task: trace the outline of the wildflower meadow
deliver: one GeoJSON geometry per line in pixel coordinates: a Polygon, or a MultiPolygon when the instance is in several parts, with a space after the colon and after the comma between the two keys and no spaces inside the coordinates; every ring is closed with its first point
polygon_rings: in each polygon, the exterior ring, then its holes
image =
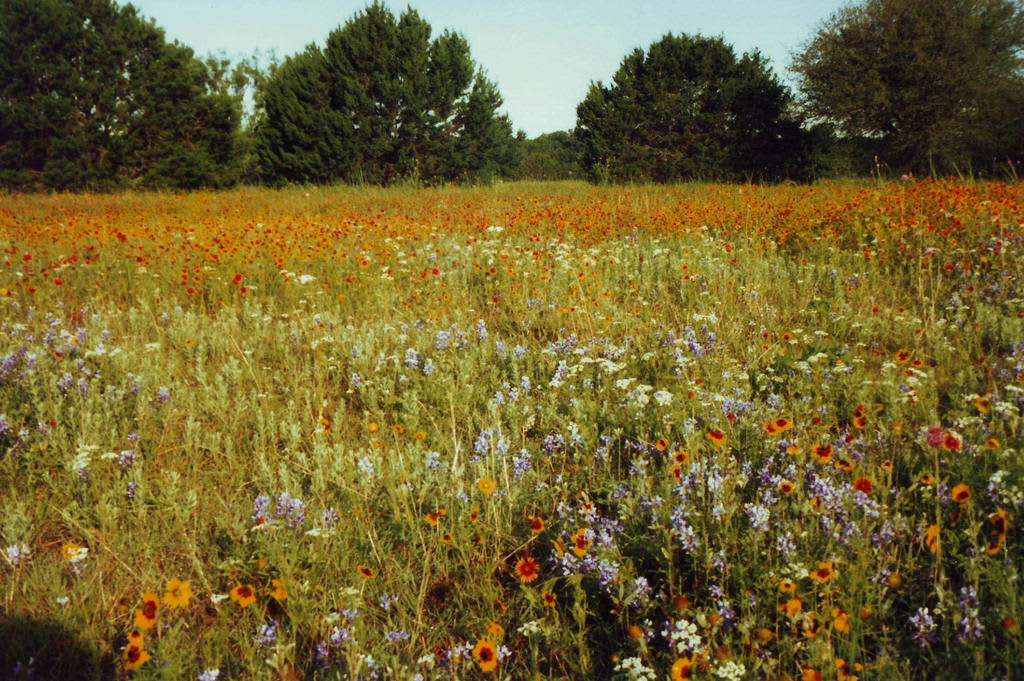
{"type": "Polygon", "coordinates": [[[0,679],[372,679],[863,680],[1024,678],[1022,513],[1024,504],[1024,184],[907,180],[764,186],[692,184],[641,188],[516,183],[480,188],[302,188],[173,194],[5,195],[0,204],[0,679]]]}

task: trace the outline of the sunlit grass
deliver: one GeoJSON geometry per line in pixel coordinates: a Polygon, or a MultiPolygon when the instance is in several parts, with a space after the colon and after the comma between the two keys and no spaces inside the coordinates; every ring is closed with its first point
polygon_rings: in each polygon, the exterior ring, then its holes
{"type": "Polygon", "coordinates": [[[1024,210],[1020,185],[931,183],[598,188],[582,184],[515,184],[483,189],[300,189],[179,195],[9,196],[0,201],[0,322],[0,501],[2,505],[3,675],[164,678],[731,678],[774,679],[1015,678],[1024,673],[1020,625],[1021,408],[1024,404],[1024,210]]]}

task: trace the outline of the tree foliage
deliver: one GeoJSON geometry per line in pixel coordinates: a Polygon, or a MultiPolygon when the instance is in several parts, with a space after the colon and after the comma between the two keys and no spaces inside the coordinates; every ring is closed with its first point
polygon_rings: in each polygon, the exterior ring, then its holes
{"type": "Polygon", "coordinates": [[[792,67],[800,79],[799,87],[809,114],[833,123],[846,139],[867,142],[859,145],[897,169],[949,171],[954,164],[988,165],[994,159],[1004,161],[1024,153],[1024,76],[1021,58],[1024,47],[1024,13],[1020,3],[1009,0],[871,0],[835,12],[795,58],[792,67]]]}
{"type": "Polygon", "coordinates": [[[210,72],[188,47],[166,42],[163,31],[137,15],[132,5],[121,7],[110,0],[4,0],[0,5],[0,184],[19,187],[96,188],[123,186],[179,187],[218,186],[234,183],[239,171],[235,148],[240,111],[230,97],[211,92],[210,72]]]}
{"type": "Polygon", "coordinates": [[[273,182],[323,182],[341,180],[387,184],[402,178],[436,181],[486,176],[506,172],[514,146],[510,121],[496,112],[503,103],[496,86],[474,67],[466,39],[448,30],[431,40],[431,26],[410,8],[397,18],[385,6],[375,2],[330,34],[323,49],[315,45],[288,59],[269,77],[262,94],[263,116],[256,127],[256,153],[263,178],[273,182]]]}
{"type": "Polygon", "coordinates": [[[582,146],[584,164],[594,179],[667,182],[693,178],[770,178],[797,172],[793,162],[799,159],[803,142],[799,124],[786,114],[792,98],[757,51],[737,58],[732,48],[720,38],[668,34],[645,51],[638,48],[625,57],[610,86],[593,82],[586,97],[578,106],[576,135],[582,146]]]}
{"type": "Polygon", "coordinates": [[[552,133],[543,134],[531,139],[523,139],[519,141],[519,163],[516,175],[517,179],[552,180],[583,179],[585,175],[581,162],[582,151],[578,141],[569,131],[557,131],[552,133]]]}

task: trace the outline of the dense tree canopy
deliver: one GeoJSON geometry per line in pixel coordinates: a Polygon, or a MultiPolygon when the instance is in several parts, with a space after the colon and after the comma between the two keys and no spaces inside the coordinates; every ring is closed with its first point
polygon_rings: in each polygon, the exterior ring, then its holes
{"type": "Polygon", "coordinates": [[[787,164],[800,158],[802,141],[800,126],[786,116],[791,97],[758,52],[737,58],[731,47],[719,38],[668,34],[645,51],[639,48],[626,56],[609,87],[594,82],[583,102],[578,106],[576,135],[583,148],[584,164],[594,178],[621,181],[674,181],[693,178],[765,178],[785,175],[793,170],[787,164]]]}
{"type": "Polygon", "coordinates": [[[543,134],[533,139],[520,139],[518,143],[519,149],[518,168],[516,174],[517,179],[551,180],[580,179],[586,177],[580,161],[581,151],[579,141],[568,131],[557,131],[552,133],[543,134]]]}
{"type": "Polygon", "coordinates": [[[210,72],[188,47],[167,43],[162,30],[138,16],[132,6],[120,7],[110,0],[5,0],[0,3],[0,184],[19,187],[98,188],[121,186],[193,187],[226,185],[236,181],[239,168],[235,148],[239,116],[238,107],[230,97],[210,91],[210,72]]]}
{"type": "Polygon", "coordinates": [[[1024,152],[1024,75],[1021,56],[1024,49],[1024,13],[1020,3],[1009,0],[868,0],[862,4],[845,8],[832,15],[794,60],[793,69],[800,77],[800,89],[810,114],[833,123],[846,138],[860,141],[868,156],[877,156],[897,169],[949,171],[955,165],[989,166],[994,161],[1003,162],[1024,152]]]}
{"type": "Polygon", "coordinates": [[[465,38],[448,30],[431,40],[431,27],[411,8],[397,18],[382,4],[372,4],[330,34],[323,48],[311,44],[305,51],[285,60],[266,83],[262,96],[264,115],[256,129],[256,152],[263,178],[275,182],[362,181],[387,184],[403,177],[436,182],[502,173],[511,163],[513,144],[511,122],[496,112],[503,103],[496,86],[475,69],[465,38]]]}

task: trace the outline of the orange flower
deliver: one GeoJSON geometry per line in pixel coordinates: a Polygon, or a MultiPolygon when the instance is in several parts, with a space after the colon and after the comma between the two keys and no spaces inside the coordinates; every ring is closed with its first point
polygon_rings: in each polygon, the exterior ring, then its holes
{"type": "Polygon", "coordinates": [[[840,633],[847,634],[850,632],[850,621],[849,614],[840,608],[833,608],[831,612],[832,618],[832,626],[834,630],[840,633]]]}
{"type": "Polygon", "coordinates": [[[176,578],[170,580],[166,586],[166,591],[163,597],[164,603],[171,607],[180,607],[188,605],[193,593],[190,587],[190,582],[180,580],[176,578]]]}
{"type": "Polygon", "coordinates": [[[688,460],[689,456],[688,452],[681,450],[677,450],[673,455],[673,461],[677,464],[681,466],[686,464],[688,460]]]}
{"type": "Polygon", "coordinates": [[[488,633],[500,639],[504,635],[505,631],[503,627],[497,621],[492,621],[486,625],[486,629],[488,633]]]}
{"type": "Polygon", "coordinates": [[[516,573],[520,580],[525,583],[530,583],[537,579],[539,575],[539,563],[531,556],[527,555],[519,559],[515,566],[516,573]]]}
{"type": "Polygon", "coordinates": [[[923,474],[919,479],[919,483],[925,486],[929,486],[933,484],[935,480],[933,476],[928,474],[923,474]]]}
{"type": "Polygon", "coordinates": [[[237,602],[240,607],[247,608],[257,600],[252,586],[248,585],[240,585],[233,587],[230,591],[230,599],[237,602]]]}
{"type": "Polygon", "coordinates": [[[477,489],[486,496],[491,496],[494,492],[496,487],[495,482],[491,477],[484,477],[477,482],[477,489]]]}
{"type": "Polygon", "coordinates": [[[472,655],[477,661],[482,671],[486,672],[490,672],[496,669],[498,661],[498,652],[495,643],[488,639],[481,638],[473,648],[472,655]]]}
{"type": "Polygon", "coordinates": [[[936,524],[932,524],[926,530],[924,540],[926,545],[932,554],[936,554],[939,548],[940,526],[936,524]]]}
{"type": "Polygon", "coordinates": [[[987,413],[991,407],[991,403],[990,399],[992,395],[991,393],[986,393],[985,395],[977,398],[974,403],[976,407],[980,413],[987,413]]]}
{"type": "Polygon", "coordinates": [[[446,514],[446,509],[438,509],[440,510],[429,513],[425,516],[425,520],[429,525],[437,527],[440,517],[446,514]]]}
{"type": "Polygon", "coordinates": [[[716,446],[720,446],[724,445],[726,438],[724,434],[720,431],[716,429],[712,429],[706,433],[706,437],[716,446]]]}
{"type": "Polygon", "coordinates": [[[819,463],[824,464],[830,461],[832,456],[832,446],[828,444],[820,445],[820,444],[812,447],[811,452],[812,456],[817,459],[819,463]]]}
{"type": "Polygon", "coordinates": [[[787,495],[792,493],[794,490],[794,484],[788,480],[784,480],[779,483],[778,488],[780,492],[787,495]]]}
{"type": "Polygon", "coordinates": [[[809,575],[811,578],[822,583],[827,583],[836,575],[831,561],[820,561],[818,569],[810,571],[809,575]]]}
{"type": "Polygon", "coordinates": [[[129,643],[125,648],[122,657],[123,664],[126,671],[133,671],[139,669],[143,664],[151,659],[150,654],[145,650],[142,635],[138,633],[138,637],[133,640],[130,636],[129,643]]]}
{"type": "Polygon", "coordinates": [[[543,590],[541,594],[541,598],[544,605],[550,608],[554,608],[556,605],[556,595],[552,592],[547,590],[543,590]]]}
{"type": "Polygon", "coordinates": [[[683,658],[678,658],[673,664],[671,670],[671,677],[672,681],[683,681],[691,678],[694,662],[694,657],[687,657],[683,658]]]}
{"type": "Polygon", "coordinates": [[[576,556],[582,558],[586,553],[592,542],[584,528],[580,528],[570,538],[573,544],[572,550],[576,556]]]}
{"type": "Polygon", "coordinates": [[[778,418],[771,422],[775,433],[781,433],[787,431],[792,427],[793,423],[785,418],[778,418]]]}
{"type": "Polygon", "coordinates": [[[784,593],[791,593],[795,591],[796,586],[794,582],[788,579],[782,579],[779,584],[779,589],[784,593]]]}
{"type": "Polygon", "coordinates": [[[656,441],[655,445],[656,449],[660,452],[664,452],[667,448],[670,442],[666,438],[662,437],[656,441]]]}
{"type": "Polygon", "coordinates": [[[359,575],[366,579],[373,579],[376,575],[376,571],[371,567],[365,566],[360,563],[357,567],[357,571],[359,575]]]}
{"type": "Polygon", "coordinates": [[[159,609],[159,597],[155,594],[151,592],[147,592],[142,595],[143,607],[135,612],[134,619],[134,624],[137,629],[145,631],[150,629],[155,625],[157,612],[159,609]]]}
{"type": "Polygon", "coordinates": [[[895,354],[895,358],[898,363],[905,363],[909,361],[910,357],[910,353],[908,350],[900,348],[895,354]]]}
{"type": "Polygon", "coordinates": [[[872,482],[869,478],[859,477],[854,481],[853,486],[854,490],[863,492],[866,494],[870,494],[873,490],[873,486],[872,482]]]}
{"type": "Polygon", "coordinates": [[[960,504],[964,504],[970,500],[971,496],[971,491],[969,486],[963,483],[960,483],[951,489],[951,498],[956,502],[960,504]]]}
{"type": "Polygon", "coordinates": [[[545,523],[543,519],[539,517],[530,515],[528,519],[530,527],[530,531],[535,534],[539,533],[543,531],[545,526],[545,523]]]}
{"type": "Polygon", "coordinates": [[[279,578],[275,578],[271,580],[271,585],[273,588],[271,595],[276,601],[280,602],[287,599],[287,591],[285,587],[284,580],[279,578]]]}
{"type": "Polygon", "coordinates": [[[799,596],[795,596],[787,600],[783,607],[783,609],[787,617],[792,618],[802,610],[802,601],[799,596]]]}
{"type": "Polygon", "coordinates": [[[943,437],[942,447],[948,451],[959,451],[961,448],[961,440],[955,435],[951,433],[946,433],[943,437]]]}

